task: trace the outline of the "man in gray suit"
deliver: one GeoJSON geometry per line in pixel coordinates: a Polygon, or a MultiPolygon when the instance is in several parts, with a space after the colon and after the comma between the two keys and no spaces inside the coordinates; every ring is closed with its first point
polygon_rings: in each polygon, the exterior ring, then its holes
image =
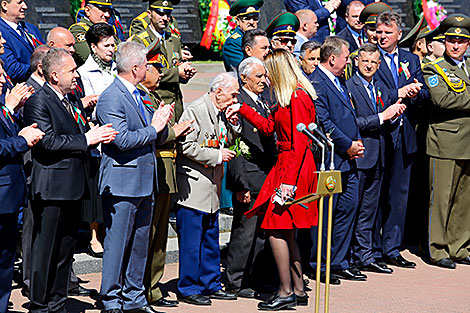
{"type": "Polygon", "coordinates": [[[149,233],[157,181],[157,169],[154,145],[163,143],[168,135],[167,125],[174,111],[174,105],[161,105],[155,112],[144,105],[136,86],[145,79],[147,62],[146,56],[147,50],[143,45],[133,42],[124,42],[119,45],[116,55],[118,75],[113,83],[101,94],[96,109],[97,118],[102,125],[112,123],[119,132],[113,144],[102,145],[102,161],[100,165],[99,189],[103,202],[103,213],[106,232],[104,248],[101,290],[104,312],[110,313],[131,312],[155,312],[148,304],[144,294],[143,276],[148,252],[149,233]]]}
{"type": "MultiPolygon", "coordinates": [[[[223,113],[228,106],[237,102],[238,84],[236,75],[231,72],[220,74],[214,78],[210,85],[210,92],[190,104],[183,113],[180,122],[187,120],[194,120],[193,126],[194,130],[181,143],[181,152],[177,159],[177,181],[179,193],[175,194],[177,202],[176,220],[179,243],[179,273],[178,292],[184,302],[197,305],[211,305],[210,298],[228,300],[236,299],[235,295],[221,290],[220,277],[220,258],[218,212],[220,207],[219,198],[224,169],[223,162],[227,162],[235,156],[235,152],[228,149],[231,135],[223,113]]],[[[238,120],[233,120],[230,125],[238,125],[238,120]]]]}

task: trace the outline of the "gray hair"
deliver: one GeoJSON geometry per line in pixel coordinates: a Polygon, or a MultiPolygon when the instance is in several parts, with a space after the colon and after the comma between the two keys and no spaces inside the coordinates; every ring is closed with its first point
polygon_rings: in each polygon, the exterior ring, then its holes
{"type": "Polygon", "coordinates": [[[63,66],[63,61],[65,57],[71,57],[70,53],[66,50],[62,48],[51,48],[46,54],[43,59],[42,62],[42,67],[45,79],[48,83],[50,80],[52,72],[56,71],[63,66]]]}
{"type": "Polygon", "coordinates": [[[380,24],[384,24],[388,26],[392,26],[394,22],[397,26],[398,30],[399,30],[403,29],[401,27],[402,19],[400,15],[395,12],[384,12],[380,14],[379,14],[377,18],[376,24],[377,26],[380,24]]]}
{"type": "Polygon", "coordinates": [[[264,67],[264,63],[262,61],[255,57],[248,57],[241,62],[238,69],[239,73],[239,77],[240,76],[242,75],[247,76],[251,75],[254,63],[260,65],[264,67]]]}
{"type": "Polygon", "coordinates": [[[31,56],[30,61],[30,68],[32,72],[36,72],[37,69],[39,64],[42,64],[42,62],[45,56],[50,49],[50,47],[46,45],[41,45],[37,47],[36,47],[31,56]]]}
{"type": "Polygon", "coordinates": [[[307,51],[313,51],[321,48],[321,44],[317,41],[313,40],[312,40],[305,42],[301,47],[300,51],[300,55],[303,59],[304,58],[307,51]]]}
{"type": "Polygon", "coordinates": [[[343,46],[345,46],[349,49],[349,44],[345,39],[335,36],[330,36],[325,39],[325,40],[321,47],[320,54],[320,63],[323,63],[327,61],[331,55],[339,56],[342,52],[343,46]]]}
{"type": "Polygon", "coordinates": [[[237,80],[237,76],[235,72],[227,72],[219,74],[210,82],[209,88],[210,92],[214,92],[219,88],[226,88],[232,86],[233,82],[238,82],[237,80]]]}
{"type": "Polygon", "coordinates": [[[129,73],[134,65],[140,65],[144,63],[146,59],[147,53],[147,49],[143,44],[135,42],[123,42],[118,45],[116,56],[116,65],[118,73],[129,73]]]}

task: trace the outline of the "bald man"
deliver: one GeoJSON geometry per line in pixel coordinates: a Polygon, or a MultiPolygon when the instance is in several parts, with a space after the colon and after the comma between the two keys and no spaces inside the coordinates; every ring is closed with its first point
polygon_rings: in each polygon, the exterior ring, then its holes
{"type": "Polygon", "coordinates": [[[362,30],[365,25],[360,22],[359,17],[361,12],[365,6],[361,1],[353,1],[348,4],[346,8],[345,19],[347,23],[346,27],[337,34],[337,36],[343,38],[348,42],[350,47],[350,51],[356,51],[364,42],[364,36],[362,30]]]}
{"type": "Polygon", "coordinates": [[[300,22],[300,26],[297,32],[295,37],[297,41],[294,47],[294,56],[299,57],[301,48],[304,43],[310,40],[314,37],[317,32],[318,24],[317,15],[311,10],[307,9],[298,10],[295,14],[300,22]]]}

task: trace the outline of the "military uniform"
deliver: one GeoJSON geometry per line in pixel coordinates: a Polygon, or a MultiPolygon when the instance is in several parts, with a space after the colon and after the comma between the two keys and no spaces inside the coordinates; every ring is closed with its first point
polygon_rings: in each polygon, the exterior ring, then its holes
{"type": "MultiPolygon", "coordinates": [[[[470,67],[470,59],[465,59],[458,65],[466,67],[461,68],[446,54],[441,58],[424,66],[423,73],[431,95],[432,101],[430,120],[427,136],[427,153],[430,157],[430,176],[429,233],[429,252],[432,260],[436,265],[448,268],[455,268],[455,264],[449,259],[470,265],[469,251],[470,245],[470,211],[467,206],[470,201],[470,146],[467,141],[470,136],[470,91],[468,87],[470,83],[469,73],[470,67]]],[[[444,35],[453,37],[470,38],[470,18],[459,14],[448,16],[441,24],[441,29],[447,29],[444,35]]]]}
{"type": "MultiPolygon", "coordinates": [[[[132,20],[129,31],[129,36],[131,36],[139,33],[147,29],[151,22],[147,11],[142,12],[142,13],[132,20]]],[[[173,16],[167,29],[167,31],[171,32],[172,34],[181,38],[181,35],[179,31],[177,21],[173,16]]]]}

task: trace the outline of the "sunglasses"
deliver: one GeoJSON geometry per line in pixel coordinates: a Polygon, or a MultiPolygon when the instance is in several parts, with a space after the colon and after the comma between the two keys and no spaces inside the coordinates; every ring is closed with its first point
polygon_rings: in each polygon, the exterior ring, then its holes
{"type": "Polygon", "coordinates": [[[171,17],[172,13],[172,11],[170,10],[154,10],[158,15],[162,17],[166,15],[166,16],[171,17]]]}
{"type": "Polygon", "coordinates": [[[239,18],[243,21],[248,21],[252,20],[256,22],[257,21],[259,21],[259,15],[250,15],[246,16],[243,16],[239,18]]]}
{"type": "Polygon", "coordinates": [[[281,38],[276,38],[276,40],[280,42],[283,45],[287,45],[289,42],[293,44],[294,46],[297,42],[297,39],[293,38],[287,38],[283,37],[281,38]]]}

